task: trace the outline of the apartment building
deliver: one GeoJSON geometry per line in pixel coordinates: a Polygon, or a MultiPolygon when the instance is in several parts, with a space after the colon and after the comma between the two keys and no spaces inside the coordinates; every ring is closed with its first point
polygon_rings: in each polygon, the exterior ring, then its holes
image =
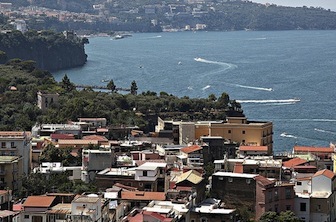
{"type": "Polygon", "coordinates": [[[30,171],[30,155],[31,145],[30,140],[31,142],[31,137],[29,132],[19,131],[0,131],[0,156],[17,156],[22,162],[20,171],[27,175],[30,171]]]}

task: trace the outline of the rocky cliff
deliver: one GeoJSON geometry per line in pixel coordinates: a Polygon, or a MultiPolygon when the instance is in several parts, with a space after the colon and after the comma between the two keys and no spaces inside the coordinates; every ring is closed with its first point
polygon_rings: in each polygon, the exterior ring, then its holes
{"type": "Polygon", "coordinates": [[[25,32],[24,34],[18,31],[11,31],[9,32],[0,34],[0,50],[5,52],[8,59],[19,58],[23,60],[35,60],[38,68],[52,71],[74,67],[81,66],[85,64],[87,60],[87,56],[85,53],[84,44],[89,42],[79,38],[71,32],[61,33],[57,33],[50,31],[42,31],[38,32],[34,31],[25,32]]]}

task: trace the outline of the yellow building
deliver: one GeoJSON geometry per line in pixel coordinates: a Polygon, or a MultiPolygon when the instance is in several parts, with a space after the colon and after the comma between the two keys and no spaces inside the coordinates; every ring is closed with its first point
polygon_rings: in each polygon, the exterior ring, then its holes
{"type": "Polygon", "coordinates": [[[211,121],[187,122],[177,121],[179,122],[171,121],[164,121],[159,118],[158,123],[156,130],[165,130],[165,123],[167,122],[171,129],[173,133],[174,141],[179,141],[180,145],[197,140],[204,136],[219,136],[224,138],[229,141],[236,142],[243,145],[252,146],[267,146],[270,154],[272,154],[273,148],[273,126],[272,122],[250,121],[245,117],[243,116],[241,117],[227,117],[225,121],[211,121]],[[179,137],[176,140],[176,134],[179,137]],[[175,132],[178,131],[178,134],[175,132]]]}

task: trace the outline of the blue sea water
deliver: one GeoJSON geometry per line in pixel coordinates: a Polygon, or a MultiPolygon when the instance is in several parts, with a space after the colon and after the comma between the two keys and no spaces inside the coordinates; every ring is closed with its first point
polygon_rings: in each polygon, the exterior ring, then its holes
{"type": "Polygon", "coordinates": [[[131,81],[136,80],[140,92],[148,90],[158,92],[164,91],[177,96],[206,97],[212,93],[218,96],[227,91],[231,98],[241,102],[244,112],[249,120],[265,120],[274,122],[274,150],[277,152],[290,151],[295,144],[307,146],[329,146],[329,143],[336,140],[336,103],[335,99],[336,67],[336,31],[237,31],[233,32],[187,32],[165,33],[143,33],[135,34],[131,37],[118,40],[114,40],[108,37],[95,37],[89,39],[90,43],[86,47],[88,62],[82,67],[52,73],[58,82],[66,73],[72,82],[79,84],[106,85],[102,80],[107,79],[113,79],[117,87],[130,87],[131,81]]]}

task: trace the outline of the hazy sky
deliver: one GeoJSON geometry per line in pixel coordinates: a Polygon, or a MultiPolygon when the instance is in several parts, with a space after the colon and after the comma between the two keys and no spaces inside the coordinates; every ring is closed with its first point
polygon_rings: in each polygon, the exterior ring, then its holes
{"type": "Polygon", "coordinates": [[[300,7],[305,6],[309,7],[311,6],[316,7],[320,7],[331,10],[336,11],[336,1],[334,0],[252,0],[252,2],[265,3],[271,3],[279,5],[286,6],[300,7]]]}

